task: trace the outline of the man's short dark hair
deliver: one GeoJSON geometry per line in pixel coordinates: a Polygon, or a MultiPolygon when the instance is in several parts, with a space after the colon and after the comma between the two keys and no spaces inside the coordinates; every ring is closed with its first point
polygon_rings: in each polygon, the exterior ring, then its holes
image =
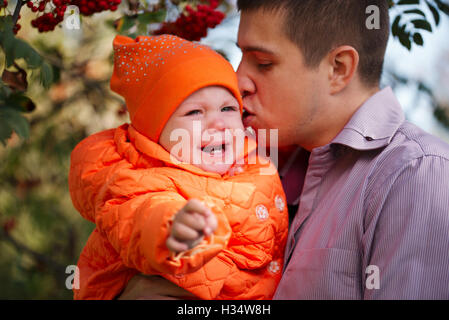
{"type": "Polygon", "coordinates": [[[285,14],[284,30],[288,38],[295,43],[304,55],[306,65],[310,67],[317,67],[324,57],[333,49],[341,45],[350,45],[358,51],[360,58],[358,71],[361,79],[367,86],[374,86],[379,84],[382,72],[385,53],[389,35],[389,16],[387,0],[238,0],[238,6],[240,11],[251,11],[261,9],[285,14]],[[366,22],[370,15],[366,13],[367,7],[375,4],[379,9],[380,29],[367,29],[366,22]]]}

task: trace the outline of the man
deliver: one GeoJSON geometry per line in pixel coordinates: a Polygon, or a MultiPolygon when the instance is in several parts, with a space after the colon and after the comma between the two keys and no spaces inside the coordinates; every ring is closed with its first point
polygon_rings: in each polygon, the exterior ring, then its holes
{"type": "MultiPolygon", "coordinates": [[[[449,146],[404,120],[404,115],[390,88],[379,90],[379,84],[389,32],[388,1],[334,0],[238,0],[241,13],[238,42],[244,56],[237,72],[247,114],[244,121],[255,129],[279,129],[279,147],[284,150],[295,150],[281,172],[290,208],[294,208],[285,257],[284,273],[274,299],[449,299],[449,146]],[[373,4],[379,9],[380,29],[366,28],[367,8],[373,4]]],[[[132,280],[122,298],[179,296],[184,293],[172,286],[165,290],[155,278],[146,281],[137,278],[132,280]]]]}

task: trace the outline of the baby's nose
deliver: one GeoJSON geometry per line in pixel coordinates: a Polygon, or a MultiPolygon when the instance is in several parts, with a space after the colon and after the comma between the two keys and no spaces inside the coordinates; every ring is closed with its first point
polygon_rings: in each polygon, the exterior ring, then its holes
{"type": "Polygon", "coordinates": [[[207,125],[206,129],[209,130],[213,130],[222,131],[226,128],[226,124],[222,117],[220,117],[220,114],[216,114],[211,116],[210,116],[207,121],[207,125]]]}

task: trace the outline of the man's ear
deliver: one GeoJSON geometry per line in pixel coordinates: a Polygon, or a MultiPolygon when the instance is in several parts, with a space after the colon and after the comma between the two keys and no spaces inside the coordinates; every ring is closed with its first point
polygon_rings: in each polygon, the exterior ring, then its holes
{"type": "Polygon", "coordinates": [[[340,91],[344,89],[353,78],[357,70],[359,62],[359,55],[357,51],[351,46],[341,46],[331,51],[328,55],[329,69],[329,83],[330,93],[333,94],[339,93],[340,91]]]}

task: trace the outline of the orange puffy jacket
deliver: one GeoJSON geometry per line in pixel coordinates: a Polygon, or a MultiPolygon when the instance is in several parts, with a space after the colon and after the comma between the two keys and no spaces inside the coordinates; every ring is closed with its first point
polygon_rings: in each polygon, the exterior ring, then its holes
{"type": "Polygon", "coordinates": [[[80,288],[74,290],[74,299],[113,299],[120,294],[130,279],[137,273],[161,275],[203,299],[271,299],[280,278],[285,245],[288,229],[288,216],[283,189],[275,168],[271,163],[262,165],[259,157],[257,164],[247,164],[250,156],[255,154],[254,146],[247,148],[244,155],[246,159],[243,172],[232,176],[206,172],[192,165],[173,163],[167,151],[138,132],[129,124],[95,134],[82,141],[72,152],[69,186],[73,204],[83,217],[95,223],[96,226],[78,260],[80,288]],[[197,247],[177,255],[169,252],[165,245],[173,216],[191,198],[202,200],[212,209],[218,219],[218,226],[213,235],[204,239],[197,247]],[[261,169],[268,169],[272,170],[271,175],[261,174],[261,169]]]}

